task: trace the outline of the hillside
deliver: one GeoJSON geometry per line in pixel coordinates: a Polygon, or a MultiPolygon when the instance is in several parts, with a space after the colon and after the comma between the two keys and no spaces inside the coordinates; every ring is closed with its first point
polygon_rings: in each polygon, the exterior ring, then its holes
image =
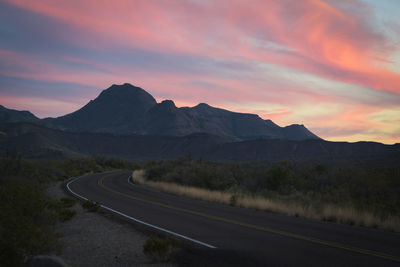
{"type": "Polygon", "coordinates": [[[367,162],[398,163],[400,159],[400,144],[391,145],[369,142],[348,143],[342,142],[330,142],[322,140],[314,140],[294,141],[288,140],[266,139],[233,142],[226,138],[208,134],[193,134],[179,137],[162,135],[118,135],[102,133],[74,133],[53,129],[30,123],[2,123],[0,127],[0,156],[4,156],[7,150],[17,150],[26,158],[64,158],[70,156],[101,155],[131,159],[164,159],[177,158],[190,155],[195,158],[218,161],[271,161],[292,160],[302,162],[313,161],[347,163],[367,162]]]}
{"type": "Polygon", "coordinates": [[[28,111],[21,111],[10,109],[5,108],[4,106],[0,105],[0,122],[38,122],[40,118],[38,118],[28,111]]]}

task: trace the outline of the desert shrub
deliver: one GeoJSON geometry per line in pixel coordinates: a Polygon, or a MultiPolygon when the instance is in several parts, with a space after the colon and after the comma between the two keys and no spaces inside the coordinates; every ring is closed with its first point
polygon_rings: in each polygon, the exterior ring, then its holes
{"type": "Polygon", "coordinates": [[[234,195],[231,195],[229,202],[229,203],[231,206],[235,206],[237,205],[238,197],[236,194],[232,194],[234,195]]]}
{"type": "Polygon", "coordinates": [[[97,202],[91,201],[92,200],[87,200],[82,203],[82,207],[90,212],[97,212],[99,210],[100,206],[101,205],[97,202]]]}
{"type": "MultiPolygon", "coordinates": [[[[9,152],[5,158],[0,158],[0,266],[24,266],[35,255],[60,252],[61,245],[58,240],[59,235],[54,229],[54,223],[71,219],[77,213],[70,209],[77,201],[73,198],[63,198],[57,201],[49,198],[44,192],[50,183],[86,173],[101,171],[105,169],[138,167],[137,163],[114,159],[105,159],[101,161],[90,157],[84,158],[74,158],[66,160],[37,160],[25,161],[16,153],[9,152]]],[[[98,210],[100,204],[92,203],[87,207],[91,210],[98,210]]]]}
{"type": "Polygon", "coordinates": [[[56,233],[52,227],[59,217],[57,211],[51,204],[52,200],[45,196],[41,191],[34,188],[18,185],[13,185],[0,188],[0,262],[6,266],[22,266],[31,258],[35,255],[53,252],[57,252],[60,248],[58,241],[59,234],[56,233]]]}
{"type": "Polygon", "coordinates": [[[273,165],[271,168],[266,171],[266,175],[264,175],[263,179],[263,183],[264,187],[270,190],[277,191],[281,191],[285,186],[286,188],[290,187],[294,175],[288,166],[281,164],[276,164],[278,165],[273,165]]]}
{"type": "MultiPolygon", "coordinates": [[[[360,213],[367,212],[384,221],[389,218],[400,218],[400,195],[398,191],[400,187],[400,167],[396,166],[352,165],[339,164],[333,165],[326,163],[298,163],[289,161],[277,162],[216,163],[188,158],[159,161],[146,165],[146,178],[151,181],[175,183],[180,185],[196,187],[214,191],[214,190],[232,193],[239,188],[242,195],[256,196],[275,201],[282,204],[303,207],[308,211],[322,214],[326,207],[335,206],[342,213],[341,208],[353,209],[360,213]]],[[[324,219],[334,220],[332,214],[324,219]]],[[[235,204],[233,197],[229,204],[235,204]]]]}
{"type": "Polygon", "coordinates": [[[119,158],[111,158],[100,155],[97,155],[93,157],[93,158],[97,165],[101,166],[104,170],[117,169],[125,169],[134,170],[139,168],[140,166],[138,163],[134,162],[127,161],[119,158]]]}
{"type": "Polygon", "coordinates": [[[150,258],[154,260],[163,262],[172,260],[175,256],[178,249],[180,245],[180,241],[176,238],[161,238],[155,235],[151,235],[146,241],[143,247],[143,253],[150,258]]]}
{"type": "Polygon", "coordinates": [[[64,197],[59,200],[64,208],[69,208],[75,205],[77,201],[75,198],[69,197],[64,197]]]}
{"type": "Polygon", "coordinates": [[[161,161],[157,163],[152,162],[151,166],[146,169],[146,175],[148,180],[155,181],[164,181],[214,190],[226,190],[237,184],[237,182],[228,166],[216,163],[201,161],[203,160],[195,160],[181,159],[176,161],[161,161]]]}
{"type": "Polygon", "coordinates": [[[68,197],[65,197],[58,200],[49,200],[49,202],[48,206],[52,209],[56,211],[57,215],[59,221],[64,222],[68,220],[69,220],[76,215],[76,211],[69,209],[76,203],[76,199],[68,197]]]}
{"type": "Polygon", "coordinates": [[[59,213],[59,220],[62,222],[64,222],[71,219],[76,215],[76,211],[74,210],[66,209],[62,209],[59,213]]]}
{"type": "Polygon", "coordinates": [[[72,177],[81,175],[85,173],[92,172],[99,172],[103,171],[103,170],[102,166],[98,165],[93,157],[85,157],[83,158],[70,158],[62,162],[63,163],[61,167],[62,169],[65,173],[67,177],[72,177]]]}

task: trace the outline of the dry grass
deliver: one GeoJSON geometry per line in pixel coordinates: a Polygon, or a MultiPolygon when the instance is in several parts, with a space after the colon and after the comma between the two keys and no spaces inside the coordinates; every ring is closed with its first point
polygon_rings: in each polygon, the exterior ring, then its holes
{"type": "Polygon", "coordinates": [[[133,181],[138,183],[141,184],[145,184],[146,181],[145,176],[145,170],[135,170],[134,172],[133,170],[132,177],[133,181]]]}
{"type": "Polygon", "coordinates": [[[331,205],[326,205],[318,211],[313,205],[306,206],[293,203],[288,203],[277,200],[268,199],[256,196],[240,195],[236,195],[229,192],[218,191],[214,191],[200,188],[185,186],[173,183],[148,181],[145,177],[145,170],[135,170],[132,175],[132,179],[136,182],[161,191],[207,201],[233,205],[232,198],[235,198],[234,205],[242,207],[279,213],[288,215],[341,223],[369,227],[377,227],[392,231],[400,232],[400,217],[390,217],[384,220],[381,219],[368,212],[363,211],[359,211],[351,207],[344,208],[331,205]]]}
{"type": "Polygon", "coordinates": [[[132,179],[139,184],[143,184],[150,187],[161,191],[189,197],[199,199],[205,200],[213,202],[224,203],[228,204],[231,197],[231,194],[225,192],[208,190],[194,187],[184,186],[172,183],[162,182],[157,182],[149,181],[145,179],[145,174],[144,170],[138,170],[133,172],[132,179]]]}

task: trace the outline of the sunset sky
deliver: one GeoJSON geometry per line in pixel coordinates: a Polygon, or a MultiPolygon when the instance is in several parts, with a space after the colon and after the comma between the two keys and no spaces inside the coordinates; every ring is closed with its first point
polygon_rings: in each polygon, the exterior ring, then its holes
{"type": "Polygon", "coordinates": [[[8,108],[29,110],[39,117],[59,116],[76,110],[113,84],[129,83],[142,87],[158,100],[173,99],[177,106],[193,106],[201,102],[238,112],[258,113],[263,119],[271,119],[281,126],[294,123],[303,124],[320,137],[333,141],[377,141],[392,144],[400,141],[400,0],[259,0],[177,1],[169,0],[123,0],[119,1],[45,0],[36,1],[16,0],[0,0],[0,104],[8,108]]]}

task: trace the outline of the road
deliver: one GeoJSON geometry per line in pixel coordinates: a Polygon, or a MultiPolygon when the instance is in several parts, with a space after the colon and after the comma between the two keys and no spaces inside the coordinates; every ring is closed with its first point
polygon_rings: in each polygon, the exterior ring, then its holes
{"type": "Polygon", "coordinates": [[[143,186],[130,183],[127,179],[132,172],[124,171],[115,171],[97,174],[91,174],[80,177],[67,184],[68,188],[76,195],[101,203],[106,208],[140,224],[146,223],[148,227],[160,232],[167,231],[173,235],[178,235],[186,243],[193,247],[183,258],[183,264],[197,265],[242,265],[285,266],[400,266],[400,237],[398,233],[386,232],[379,230],[310,220],[254,210],[207,202],[159,192],[143,186]]]}

